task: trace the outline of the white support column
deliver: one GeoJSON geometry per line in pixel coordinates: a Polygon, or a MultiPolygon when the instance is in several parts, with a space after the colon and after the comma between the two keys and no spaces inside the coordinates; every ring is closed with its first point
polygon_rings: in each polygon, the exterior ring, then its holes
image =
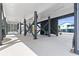
{"type": "Polygon", "coordinates": [[[74,52],[78,54],[79,54],[79,3],[75,3],[77,4],[74,4],[74,19],[75,27],[74,40],[75,41],[74,44],[74,52]]]}

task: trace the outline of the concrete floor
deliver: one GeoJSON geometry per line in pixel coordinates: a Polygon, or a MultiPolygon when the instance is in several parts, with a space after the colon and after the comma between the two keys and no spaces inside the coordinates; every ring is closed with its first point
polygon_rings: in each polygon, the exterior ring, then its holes
{"type": "Polygon", "coordinates": [[[38,39],[34,40],[31,34],[27,34],[27,36],[19,35],[14,36],[16,35],[13,36],[9,35],[8,34],[6,38],[9,38],[3,41],[4,45],[0,47],[0,56],[11,56],[9,55],[14,56],[38,56],[36,55],[41,56],[75,56],[77,55],[71,52],[70,51],[71,47],[72,49],[72,43],[73,33],[63,33],[63,34],[58,36],[58,37],[52,34],[51,37],[49,37],[42,35],[38,35],[38,39]],[[7,40],[8,43],[6,43],[7,40]]]}
{"type": "Polygon", "coordinates": [[[4,45],[0,46],[0,56],[37,56],[33,51],[20,40],[14,35],[7,35],[4,41],[3,40],[3,44],[4,45]]]}

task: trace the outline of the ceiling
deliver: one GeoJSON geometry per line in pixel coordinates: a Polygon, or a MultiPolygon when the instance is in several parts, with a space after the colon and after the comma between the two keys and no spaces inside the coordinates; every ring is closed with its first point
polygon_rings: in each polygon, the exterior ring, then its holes
{"type": "Polygon", "coordinates": [[[41,21],[46,20],[48,16],[51,16],[51,18],[57,17],[63,15],[68,14],[74,12],[74,4],[72,3],[3,3],[4,16],[5,15],[7,19],[8,24],[9,23],[17,23],[21,21],[22,23],[23,21],[23,19],[26,18],[27,22],[27,23],[32,22],[33,22],[34,11],[37,11],[38,15],[38,22],[41,21]]]}

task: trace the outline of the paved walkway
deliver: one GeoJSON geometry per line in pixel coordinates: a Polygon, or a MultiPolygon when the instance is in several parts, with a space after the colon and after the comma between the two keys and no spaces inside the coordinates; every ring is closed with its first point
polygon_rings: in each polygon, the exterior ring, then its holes
{"type": "Polygon", "coordinates": [[[4,45],[2,46],[0,46],[0,56],[37,56],[33,51],[20,40],[14,35],[7,35],[6,38],[7,39],[3,41],[4,45]]]}
{"type": "Polygon", "coordinates": [[[15,35],[10,36],[12,35],[7,35],[6,39],[7,38],[9,38],[3,41],[4,45],[0,47],[0,55],[3,56],[38,56],[36,55],[41,56],[71,56],[75,55],[76,57],[76,54],[70,52],[70,50],[72,47],[72,43],[73,33],[63,33],[63,34],[58,36],[58,37],[54,35],[51,35],[51,37],[49,37],[42,35],[43,36],[39,35],[38,34],[38,39],[34,40],[31,34],[27,34],[27,36],[19,35],[15,36],[15,35]]]}

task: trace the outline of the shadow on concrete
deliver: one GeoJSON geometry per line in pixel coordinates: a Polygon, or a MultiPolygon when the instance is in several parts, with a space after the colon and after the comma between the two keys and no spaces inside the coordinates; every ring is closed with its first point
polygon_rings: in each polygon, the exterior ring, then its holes
{"type": "Polygon", "coordinates": [[[4,38],[2,42],[3,43],[5,43],[11,40],[10,38],[4,38]]]}
{"type": "Polygon", "coordinates": [[[13,40],[9,38],[5,38],[5,40],[3,40],[3,44],[4,45],[0,46],[0,51],[5,49],[17,43],[21,42],[21,41],[17,39],[13,40]]]}

